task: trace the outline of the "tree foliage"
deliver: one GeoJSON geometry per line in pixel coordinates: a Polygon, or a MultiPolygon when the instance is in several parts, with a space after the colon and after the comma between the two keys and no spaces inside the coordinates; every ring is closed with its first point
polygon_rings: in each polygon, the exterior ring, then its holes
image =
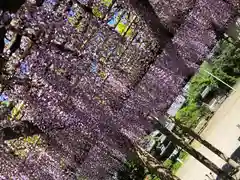
{"type": "MultiPolygon", "coordinates": [[[[220,43],[219,51],[218,51],[216,55],[212,60],[212,73],[230,85],[234,85],[239,77],[240,75],[240,50],[238,45],[239,43],[238,41],[234,41],[229,38],[230,39],[223,39],[220,43]]],[[[220,89],[221,88],[226,89],[227,88],[224,84],[220,82],[216,82],[216,83],[220,89]]]]}
{"type": "Polygon", "coordinates": [[[188,104],[177,112],[176,116],[176,120],[180,121],[182,124],[188,127],[196,127],[196,126],[198,123],[200,118],[204,116],[205,114],[209,112],[207,108],[207,107],[202,106],[198,105],[195,103],[192,103],[188,104]]]}
{"type": "Polygon", "coordinates": [[[225,92],[231,90],[227,86],[215,78],[210,75],[205,71],[207,71],[219,78],[223,81],[232,86],[237,82],[237,80],[240,76],[240,50],[238,45],[239,43],[238,41],[234,41],[230,39],[222,39],[219,43],[218,47],[215,51],[215,54],[210,60],[211,63],[205,62],[201,65],[199,72],[191,79],[188,93],[187,97],[187,101],[184,107],[178,111],[176,115],[176,119],[180,121],[185,125],[189,127],[193,126],[194,128],[198,123],[199,119],[203,116],[209,114],[207,107],[202,105],[202,101],[201,94],[206,87],[210,87],[212,92],[216,94],[225,92]]]}

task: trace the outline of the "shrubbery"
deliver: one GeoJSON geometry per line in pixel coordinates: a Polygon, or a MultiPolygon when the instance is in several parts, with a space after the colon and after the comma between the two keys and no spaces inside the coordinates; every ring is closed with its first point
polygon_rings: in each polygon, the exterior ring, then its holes
{"type": "Polygon", "coordinates": [[[191,79],[186,103],[177,113],[175,118],[180,121],[185,125],[189,127],[196,127],[199,122],[200,118],[210,113],[209,109],[202,103],[201,94],[207,86],[211,87],[211,91],[215,94],[220,94],[231,89],[224,84],[208,74],[206,70],[219,78],[231,86],[235,84],[237,80],[240,76],[240,55],[239,42],[234,42],[230,39],[224,39],[219,42],[219,46],[210,62],[211,63],[204,62],[201,66],[198,73],[191,79]]]}
{"type": "MultiPolygon", "coordinates": [[[[174,175],[177,171],[182,165],[182,163],[176,160],[174,161],[170,159],[168,159],[163,162],[164,167],[165,167],[171,170],[174,175]]],[[[178,159],[182,160],[180,161],[185,161],[187,159],[188,155],[188,153],[184,151],[181,151],[179,154],[178,159]]]]}
{"type": "Polygon", "coordinates": [[[156,175],[149,172],[149,170],[136,159],[131,159],[133,160],[130,160],[125,163],[125,168],[118,172],[118,174],[117,179],[120,180],[160,180],[160,178],[156,176],[156,175]]]}
{"type": "Polygon", "coordinates": [[[198,105],[197,102],[191,102],[181,109],[180,109],[176,115],[176,119],[182,123],[184,125],[188,127],[196,127],[199,121],[199,118],[205,115],[205,114],[210,112],[208,108],[207,107],[202,105],[198,105]]]}

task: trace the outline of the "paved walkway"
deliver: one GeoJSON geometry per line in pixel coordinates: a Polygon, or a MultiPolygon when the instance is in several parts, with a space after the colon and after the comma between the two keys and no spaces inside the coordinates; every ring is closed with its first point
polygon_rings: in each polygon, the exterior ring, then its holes
{"type": "MultiPolygon", "coordinates": [[[[235,150],[240,146],[240,142],[237,140],[240,135],[240,130],[237,126],[240,122],[240,84],[236,87],[238,92],[233,92],[226,100],[215,114],[206,128],[202,133],[202,137],[211,143],[216,147],[226,154],[229,158],[235,150]]],[[[187,161],[184,164],[179,170],[176,174],[183,180],[209,180],[205,175],[210,173],[210,170],[203,165],[195,159],[193,157],[189,157],[187,161]]],[[[218,166],[221,167],[225,164],[225,162],[206,148],[195,141],[194,145],[196,149],[202,153],[213,162],[218,166]]]]}

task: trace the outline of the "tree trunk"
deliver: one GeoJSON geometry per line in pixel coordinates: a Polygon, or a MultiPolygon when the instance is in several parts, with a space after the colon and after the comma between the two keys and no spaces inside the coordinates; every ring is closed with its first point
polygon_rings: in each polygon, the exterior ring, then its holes
{"type": "Polygon", "coordinates": [[[234,168],[237,169],[239,169],[239,164],[235,161],[227,156],[222,152],[207,141],[201,138],[203,137],[200,136],[192,130],[190,128],[183,126],[180,122],[176,121],[174,121],[176,125],[186,133],[191,136],[202,144],[217,155],[222,159],[225,161],[234,168]]]}
{"type": "Polygon", "coordinates": [[[225,180],[234,180],[234,178],[229,175],[217,166],[203,155],[199,152],[197,151],[188,144],[183,140],[178,137],[172,132],[170,131],[159,122],[157,127],[160,131],[163,134],[167,136],[170,141],[171,141],[176,145],[180,147],[186,151],[187,152],[204,165],[216,174],[220,179],[225,180]]]}
{"type": "Polygon", "coordinates": [[[167,43],[170,42],[172,37],[173,37],[173,33],[170,32],[161,22],[159,18],[155,12],[154,9],[148,0],[129,0],[129,2],[130,4],[137,13],[144,21],[152,32],[152,33],[157,40],[160,46],[160,48],[164,48],[167,43]]]}
{"type": "Polygon", "coordinates": [[[4,41],[5,36],[6,32],[6,28],[5,27],[1,27],[0,30],[0,53],[3,53],[5,44],[4,41]]]}
{"type": "Polygon", "coordinates": [[[168,169],[163,166],[159,161],[146,151],[138,145],[136,144],[134,144],[135,149],[139,157],[143,163],[149,170],[159,176],[161,180],[179,180],[181,179],[172,174],[172,172],[168,169]]]}

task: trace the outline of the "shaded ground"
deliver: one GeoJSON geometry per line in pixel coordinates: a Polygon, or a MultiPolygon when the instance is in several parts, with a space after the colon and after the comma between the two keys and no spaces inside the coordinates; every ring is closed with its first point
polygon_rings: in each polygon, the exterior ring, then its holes
{"type": "MultiPolygon", "coordinates": [[[[202,136],[216,147],[226,154],[227,156],[231,156],[239,162],[240,152],[238,137],[240,136],[240,130],[237,126],[240,122],[240,116],[239,112],[240,102],[240,87],[238,84],[237,88],[237,92],[233,92],[226,100],[215,114],[206,129],[203,131],[202,136]]],[[[176,174],[183,180],[203,180],[207,179],[206,174],[210,174],[210,170],[203,165],[195,159],[193,157],[189,157],[189,158],[182,167],[176,174]]],[[[223,167],[223,165],[225,169],[228,169],[224,161],[203,146],[196,142],[195,141],[194,147],[212,161],[219,167],[223,167]]]]}
{"type": "MultiPolygon", "coordinates": [[[[231,156],[232,159],[239,163],[240,163],[240,145],[233,153],[231,156]]],[[[226,164],[223,166],[223,170],[224,170],[231,173],[232,174],[234,174],[234,170],[230,165],[226,164]]],[[[237,177],[239,177],[239,173],[237,173],[237,177]]]]}

